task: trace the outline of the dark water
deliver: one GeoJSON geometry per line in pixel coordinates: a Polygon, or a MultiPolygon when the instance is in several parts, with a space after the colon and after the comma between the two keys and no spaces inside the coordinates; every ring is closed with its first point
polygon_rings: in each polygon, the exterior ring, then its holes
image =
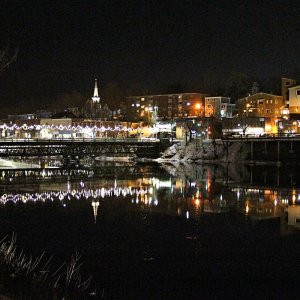
{"type": "Polygon", "coordinates": [[[77,250],[82,256],[82,272],[84,276],[93,275],[91,290],[96,290],[98,297],[109,299],[196,299],[295,298],[299,290],[300,263],[299,259],[300,239],[298,228],[300,220],[300,183],[298,169],[259,166],[181,165],[142,163],[118,163],[106,162],[77,168],[34,170],[4,170],[0,172],[0,229],[1,237],[16,232],[18,246],[28,253],[38,256],[43,250],[58,263],[66,259],[77,250]]]}

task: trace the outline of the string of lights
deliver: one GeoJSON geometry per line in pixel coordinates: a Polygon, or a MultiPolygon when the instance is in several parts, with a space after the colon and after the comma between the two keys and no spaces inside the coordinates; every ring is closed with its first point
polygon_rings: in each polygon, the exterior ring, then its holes
{"type": "Polygon", "coordinates": [[[67,125],[35,125],[30,125],[24,124],[19,126],[15,124],[9,125],[5,124],[1,124],[0,129],[4,130],[8,130],[12,131],[17,130],[21,130],[28,131],[33,130],[40,131],[44,129],[49,130],[57,130],[80,131],[85,129],[88,130],[92,130],[96,132],[117,131],[129,132],[133,129],[125,126],[116,126],[112,127],[108,126],[108,127],[103,126],[99,127],[95,125],[96,126],[83,126],[79,125],[75,126],[67,125]]]}

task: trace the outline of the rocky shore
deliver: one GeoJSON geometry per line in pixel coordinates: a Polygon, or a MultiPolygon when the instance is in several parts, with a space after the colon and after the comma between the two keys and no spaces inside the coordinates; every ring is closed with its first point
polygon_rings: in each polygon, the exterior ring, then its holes
{"type": "Polygon", "coordinates": [[[165,151],[158,160],[161,161],[169,161],[192,162],[240,162],[245,161],[250,151],[250,148],[242,142],[238,142],[233,144],[227,148],[227,146],[225,142],[219,139],[214,140],[202,140],[192,141],[188,143],[184,141],[176,144],[174,144],[165,151]]]}

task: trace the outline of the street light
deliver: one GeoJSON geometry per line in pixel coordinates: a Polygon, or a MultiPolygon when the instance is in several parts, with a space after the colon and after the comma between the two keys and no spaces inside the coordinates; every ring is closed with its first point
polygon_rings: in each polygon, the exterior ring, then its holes
{"type": "Polygon", "coordinates": [[[248,104],[250,103],[246,104],[246,108],[248,108],[246,110],[247,114],[247,118],[249,114],[249,110],[250,104],[248,104]]]}
{"type": "Polygon", "coordinates": [[[201,103],[196,103],[195,107],[198,112],[198,116],[200,116],[201,110],[201,103]]]}

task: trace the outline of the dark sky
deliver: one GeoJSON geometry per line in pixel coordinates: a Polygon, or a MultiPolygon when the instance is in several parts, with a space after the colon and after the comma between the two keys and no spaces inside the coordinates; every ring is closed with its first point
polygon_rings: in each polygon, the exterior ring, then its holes
{"type": "MultiPolygon", "coordinates": [[[[231,72],[239,72],[258,78],[289,76],[296,70],[300,70],[300,13],[298,1],[279,0],[267,1],[239,1],[229,0],[191,1],[187,0],[159,1],[142,0],[136,1],[94,1],[90,0],[56,1],[26,1],[2,0],[0,13],[2,42],[9,40],[20,47],[17,61],[1,76],[0,91],[1,106],[11,104],[17,106],[36,103],[36,109],[57,95],[74,91],[90,96],[93,89],[93,80],[97,77],[101,87],[109,82],[115,82],[125,90],[138,84],[150,92],[159,92],[176,82],[184,82],[195,89],[201,89],[203,82],[212,81],[223,85],[231,72]]],[[[206,92],[201,90],[193,91],[206,92]]]]}

